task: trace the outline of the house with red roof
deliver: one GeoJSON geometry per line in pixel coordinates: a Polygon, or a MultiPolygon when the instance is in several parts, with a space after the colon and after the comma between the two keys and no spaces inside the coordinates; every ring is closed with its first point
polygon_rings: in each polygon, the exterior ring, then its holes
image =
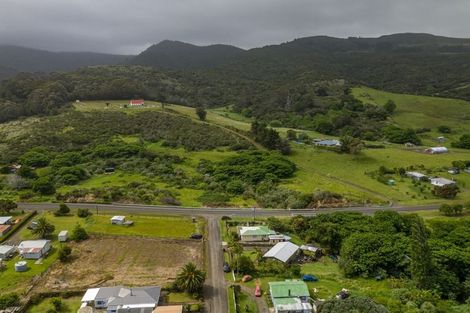
{"type": "Polygon", "coordinates": [[[129,105],[132,106],[143,106],[145,103],[144,99],[131,99],[129,105]]]}

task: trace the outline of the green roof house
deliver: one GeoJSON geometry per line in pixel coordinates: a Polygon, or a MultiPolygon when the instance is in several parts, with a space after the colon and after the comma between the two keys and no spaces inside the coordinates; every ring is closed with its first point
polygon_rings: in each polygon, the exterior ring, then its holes
{"type": "Polygon", "coordinates": [[[241,240],[241,241],[246,242],[267,241],[269,241],[269,236],[276,235],[276,232],[270,229],[266,226],[245,226],[237,228],[240,236],[241,240]]]}
{"type": "Polygon", "coordinates": [[[289,313],[293,312],[298,313],[311,313],[315,311],[310,301],[310,294],[306,283],[302,281],[292,280],[287,280],[282,282],[270,282],[269,285],[272,303],[273,303],[275,313],[289,313]]]}

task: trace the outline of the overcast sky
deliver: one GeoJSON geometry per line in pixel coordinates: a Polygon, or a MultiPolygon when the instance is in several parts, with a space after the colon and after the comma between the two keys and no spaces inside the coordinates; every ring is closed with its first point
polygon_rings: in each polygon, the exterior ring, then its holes
{"type": "Polygon", "coordinates": [[[375,36],[399,32],[424,32],[455,37],[470,37],[470,0],[196,0],[0,0],[0,44],[12,44],[56,51],[89,51],[131,54],[138,53],[150,45],[165,39],[179,40],[200,45],[216,43],[225,43],[247,48],[279,43],[302,37],[316,35],[327,35],[339,37],[358,36],[375,36]]]}

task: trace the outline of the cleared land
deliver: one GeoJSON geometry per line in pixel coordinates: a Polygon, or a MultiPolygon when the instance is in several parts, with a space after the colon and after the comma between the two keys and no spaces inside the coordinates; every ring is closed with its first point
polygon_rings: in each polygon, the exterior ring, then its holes
{"type": "Polygon", "coordinates": [[[174,280],[177,271],[185,264],[190,261],[202,266],[202,255],[203,245],[201,241],[179,240],[171,240],[151,238],[139,238],[119,236],[98,236],[80,243],[72,245],[74,259],[69,263],[56,263],[41,285],[41,290],[81,289],[97,285],[132,285],[136,286],[143,285],[164,285],[174,280]]]}

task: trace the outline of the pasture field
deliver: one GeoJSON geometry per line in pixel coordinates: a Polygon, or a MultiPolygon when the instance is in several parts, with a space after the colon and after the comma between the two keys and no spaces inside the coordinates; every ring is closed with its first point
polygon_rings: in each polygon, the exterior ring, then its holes
{"type": "Polygon", "coordinates": [[[41,283],[41,290],[50,290],[48,291],[81,289],[98,286],[128,285],[132,286],[153,285],[165,285],[173,281],[178,270],[185,264],[190,261],[200,266],[203,264],[203,241],[179,240],[155,238],[141,238],[129,236],[94,236],[88,240],[78,243],[71,243],[73,259],[67,263],[56,262],[41,283]]]}
{"type": "MultiPolygon", "coordinates": [[[[56,227],[53,236],[54,240],[57,234],[62,230],[68,230],[71,232],[77,223],[83,226],[88,233],[100,235],[103,234],[110,235],[137,236],[153,238],[163,238],[186,239],[192,234],[199,231],[203,228],[201,219],[196,223],[192,223],[191,218],[187,217],[155,216],[126,215],[126,219],[134,221],[134,225],[130,226],[112,225],[110,221],[111,215],[94,213],[93,215],[86,218],[80,218],[74,215],[56,217],[51,212],[46,212],[41,215],[56,227]]],[[[25,228],[19,234],[22,240],[35,238],[30,231],[25,228]]],[[[38,215],[36,218],[42,216],[38,215]]]]}

